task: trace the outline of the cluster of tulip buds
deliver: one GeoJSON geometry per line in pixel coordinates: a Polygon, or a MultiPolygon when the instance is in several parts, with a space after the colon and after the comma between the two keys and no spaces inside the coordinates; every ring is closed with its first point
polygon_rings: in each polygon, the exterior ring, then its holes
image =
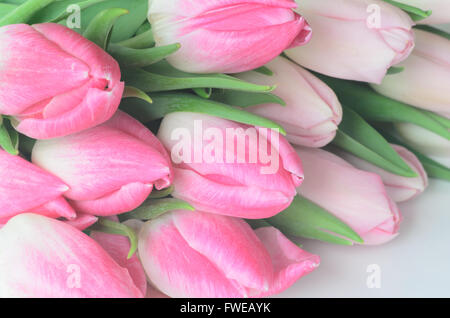
{"type": "Polygon", "coordinates": [[[445,1],[381,0],[140,0],[68,2],[79,9],[72,16],[55,0],[32,0],[0,4],[0,297],[264,297],[281,293],[320,265],[320,257],[296,244],[306,238],[342,245],[381,245],[399,236],[402,215],[397,204],[417,197],[427,189],[429,177],[450,180],[450,35],[429,25],[450,22],[450,6],[445,1]]]}

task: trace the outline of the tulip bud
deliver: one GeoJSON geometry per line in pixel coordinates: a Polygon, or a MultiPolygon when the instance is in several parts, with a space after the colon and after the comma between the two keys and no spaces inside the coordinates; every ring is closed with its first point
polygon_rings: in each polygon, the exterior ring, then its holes
{"type": "Polygon", "coordinates": [[[305,171],[305,181],[298,189],[299,194],[324,208],[350,226],[363,240],[365,245],[372,245],[386,243],[396,236],[401,218],[400,213],[396,205],[388,195],[381,179],[378,175],[355,168],[344,160],[324,150],[298,147],[297,152],[301,156],[305,171]]]}
{"type": "Polygon", "coordinates": [[[273,227],[264,227],[254,231],[244,220],[198,211],[186,211],[180,210],[166,214],[159,218],[145,223],[139,235],[139,255],[150,282],[164,293],[171,297],[195,298],[200,297],[260,297],[276,294],[291,286],[296,280],[314,270],[319,265],[319,257],[302,250],[290,241],[273,227]]]}
{"type": "Polygon", "coordinates": [[[292,49],[286,51],[287,56],[302,66],[333,77],[352,80],[380,83],[390,67],[404,60],[410,53],[414,45],[412,29],[413,21],[405,12],[381,0],[344,0],[340,1],[318,0],[302,0],[299,4],[299,11],[307,20],[314,31],[314,35],[311,41],[305,46],[292,49]]]}
{"type": "Polygon", "coordinates": [[[119,111],[110,120],[99,126],[69,136],[48,140],[38,140],[33,148],[32,161],[39,166],[61,178],[71,188],[64,195],[70,200],[77,212],[103,216],[112,215],[130,211],[141,205],[151,192],[153,187],[160,189],[168,187],[171,182],[171,164],[166,152],[161,144],[153,134],[144,126],[136,120],[123,112],[119,111]]]}
{"type": "Polygon", "coordinates": [[[391,145],[392,147],[411,168],[411,169],[417,173],[417,177],[411,178],[400,176],[389,172],[371,164],[364,160],[345,152],[339,152],[339,156],[344,159],[355,167],[362,170],[372,172],[379,175],[383,181],[387,192],[390,198],[397,202],[401,202],[409,200],[424,192],[428,185],[428,177],[420,161],[415,155],[405,148],[397,145],[391,145]]]}
{"type": "Polygon", "coordinates": [[[250,127],[227,120],[197,113],[177,112],[166,116],[161,124],[158,137],[171,154],[174,165],[174,191],[171,195],[189,203],[195,208],[203,211],[251,219],[271,217],[289,206],[296,194],[295,188],[301,184],[303,175],[300,159],[285,138],[275,131],[265,128],[250,127]]]}
{"type": "Polygon", "coordinates": [[[103,50],[74,31],[58,24],[47,23],[30,26],[24,24],[8,25],[0,28],[0,83],[0,113],[13,116],[16,129],[27,136],[38,139],[45,139],[68,135],[100,124],[109,119],[118,108],[124,88],[124,83],[120,81],[121,74],[118,63],[103,50]]]}
{"type": "Polygon", "coordinates": [[[254,71],[238,74],[237,77],[255,84],[277,86],[273,93],[282,98],[286,105],[269,104],[246,107],[248,111],[270,119],[282,125],[287,130],[287,139],[293,144],[311,147],[323,147],[334,139],[337,128],[342,118],[342,108],[335,94],[329,87],[308,71],[280,56],[266,65],[273,73],[272,77],[254,71]]]}
{"type": "Polygon", "coordinates": [[[0,231],[0,297],[4,298],[13,297],[32,297],[55,298],[84,297],[88,298],[97,297],[101,298],[136,297],[144,297],[134,284],[127,270],[121,267],[92,239],[73,227],[57,220],[34,214],[21,214],[11,219],[0,231]]]}
{"type": "Polygon", "coordinates": [[[424,24],[439,24],[450,23],[450,17],[448,13],[450,10],[450,1],[440,0],[394,0],[397,2],[412,6],[426,11],[431,10],[432,12],[431,16],[423,20],[421,20],[417,23],[424,24]]]}
{"type": "Polygon", "coordinates": [[[442,163],[450,168],[449,162],[450,158],[450,140],[444,138],[430,131],[415,125],[407,123],[398,123],[394,125],[397,133],[402,137],[404,141],[414,149],[427,156],[432,157],[437,161],[442,163]]]}
{"type": "Polygon", "coordinates": [[[373,85],[374,89],[381,94],[408,104],[435,112],[441,113],[445,116],[450,116],[450,92],[448,88],[450,85],[450,40],[432,33],[420,30],[415,30],[416,46],[413,52],[408,59],[397,66],[404,67],[403,72],[386,76],[380,85],[373,85]]]}
{"type": "Polygon", "coordinates": [[[63,194],[70,188],[56,177],[18,156],[13,156],[0,149],[0,161],[2,164],[0,168],[0,224],[4,224],[12,217],[18,214],[28,212],[36,213],[56,218],[61,217],[72,219],[76,217],[76,213],[63,198],[63,194]]]}
{"type": "Polygon", "coordinates": [[[198,1],[180,0],[149,0],[149,18],[157,47],[180,42],[181,49],[166,59],[175,67],[186,72],[201,73],[234,73],[246,71],[262,66],[277,56],[288,47],[293,47],[307,43],[311,36],[311,30],[303,17],[293,11],[297,6],[294,0],[233,0],[229,1],[219,0],[198,1]]]}

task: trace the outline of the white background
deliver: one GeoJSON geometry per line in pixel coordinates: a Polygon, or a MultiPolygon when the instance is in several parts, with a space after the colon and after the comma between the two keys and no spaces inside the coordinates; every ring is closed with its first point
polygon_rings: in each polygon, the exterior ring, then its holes
{"type": "Polygon", "coordinates": [[[306,251],[320,255],[321,259],[321,264],[318,269],[301,279],[293,286],[277,297],[450,297],[450,182],[431,180],[429,188],[422,196],[405,203],[399,205],[404,218],[400,228],[400,235],[389,243],[379,246],[340,246],[309,240],[298,240],[306,251]],[[381,272],[381,288],[367,288],[367,279],[371,274],[367,272],[367,267],[371,264],[376,264],[380,266],[381,272]]]}

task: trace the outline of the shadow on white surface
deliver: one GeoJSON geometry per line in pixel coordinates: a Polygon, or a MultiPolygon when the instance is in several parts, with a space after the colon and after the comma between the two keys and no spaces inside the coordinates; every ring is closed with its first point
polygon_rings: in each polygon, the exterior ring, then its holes
{"type": "Polygon", "coordinates": [[[277,297],[429,297],[450,297],[450,182],[431,180],[429,188],[423,195],[411,201],[399,205],[403,216],[403,221],[400,228],[400,235],[391,242],[385,245],[372,247],[362,246],[338,246],[311,240],[298,240],[307,251],[320,255],[321,259],[321,265],[316,271],[301,279],[293,286],[277,297]],[[378,279],[375,272],[367,272],[372,264],[380,269],[378,279]],[[367,283],[368,279],[373,283],[379,282],[379,288],[369,288],[367,283]]]}

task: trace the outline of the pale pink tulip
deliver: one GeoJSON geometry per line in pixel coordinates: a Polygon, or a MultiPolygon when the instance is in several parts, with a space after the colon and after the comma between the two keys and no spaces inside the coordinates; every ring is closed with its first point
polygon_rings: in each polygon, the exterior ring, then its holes
{"type": "Polygon", "coordinates": [[[423,20],[418,21],[418,23],[423,24],[439,24],[450,23],[450,14],[449,16],[450,8],[450,2],[446,0],[394,0],[397,2],[416,7],[426,11],[431,10],[432,12],[431,16],[423,20]]]}
{"type": "Polygon", "coordinates": [[[335,138],[337,127],[342,119],[342,108],[335,94],[329,87],[308,71],[281,56],[266,65],[274,74],[270,76],[254,71],[238,74],[238,78],[257,84],[278,86],[273,93],[282,98],[286,105],[269,104],[247,107],[246,110],[270,119],[282,125],[287,130],[287,139],[293,144],[311,147],[323,147],[335,138]]]}
{"type": "Polygon", "coordinates": [[[302,45],[308,42],[311,36],[311,30],[303,17],[293,11],[297,6],[294,0],[201,0],[197,1],[183,0],[150,0],[148,16],[157,46],[180,43],[181,47],[179,51],[168,57],[168,61],[177,68],[186,72],[203,73],[234,73],[246,71],[262,66],[277,56],[286,48],[302,45]]]}
{"type": "Polygon", "coordinates": [[[437,161],[450,168],[450,140],[447,139],[428,130],[416,125],[408,123],[398,123],[394,125],[396,131],[409,146],[423,154],[437,161]]]}
{"type": "MultiPolygon", "coordinates": [[[[147,295],[147,281],[144,270],[136,254],[128,259],[128,255],[130,248],[130,243],[128,238],[124,236],[93,231],[92,231],[90,235],[114,260],[120,266],[127,269],[135,284],[139,289],[143,295],[147,295]]],[[[118,219],[115,215],[114,217],[110,217],[113,222],[118,222],[118,219]]]]}
{"type": "Polygon", "coordinates": [[[39,166],[59,177],[69,186],[70,190],[64,193],[78,212],[96,215],[113,215],[129,211],[139,206],[148,196],[154,185],[158,190],[170,185],[172,176],[170,160],[164,148],[155,136],[144,126],[136,120],[123,112],[119,111],[110,120],[99,126],[72,135],[54,139],[37,141],[32,152],[32,161],[39,166]]]}
{"type": "Polygon", "coordinates": [[[408,104],[421,108],[440,113],[445,116],[450,116],[450,73],[450,40],[435,34],[420,30],[415,30],[416,46],[413,52],[408,59],[397,66],[404,67],[403,71],[399,73],[386,76],[381,85],[373,85],[372,87],[381,94],[408,104]]]}
{"type": "Polygon", "coordinates": [[[125,297],[144,297],[134,284],[127,270],[121,267],[92,239],[80,231],[71,226],[57,220],[34,214],[21,214],[11,219],[0,231],[0,297],[41,297],[45,298],[92,297],[120,298],[125,297]]]}
{"type": "Polygon", "coordinates": [[[174,191],[172,195],[188,202],[196,208],[202,211],[246,218],[267,218],[279,213],[290,205],[296,193],[295,188],[301,184],[303,177],[301,162],[291,145],[278,133],[265,128],[260,130],[223,119],[201,114],[180,112],[166,115],[158,133],[158,137],[171,154],[174,164],[174,191]],[[270,155],[266,155],[266,149],[271,150],[270,155]]]}
{"type": "Polygon", "coordinates": [[[291,286],[296,280],[314,270],[319,264],[319,257],[304,251],[291,242],[273,227],[260,228],[255,231],[244,221],[240,219],[196,211],[175,211],[146,223],[139,234],[139,256],[149,279],[157,288],[170,297],[259,297],[276,294],[291,286]]]}
{"type": "Polygon", "coordinates": [[[381,0],[302,0],[299,4],[299,11],[307,20],[314,31],[314,35],[311,41],[303,47],[293,48],[285,52],[289,57],[302,66],[333,77],[352,80],[380,83],[390,67],[404,60],[410,53],[414,46],[414,40],[412,31],[413,21],[405,12],[381,0]]]}
{"type": "Polygon", "coordinates": [[[341,158],[324,150],[298,147],[297,152],[302,157],[305,173],[305,182],[298,189],[299,194],[312,201],[336,216],[353,228],[361,237],[366,245],[384,244],[394,238],[397,234],[401,217],[400,213],[395,203],[388,195],[381,177],[373,173],[357,169],[341,158]]]}
{"type": "Polygon", "coordinates": [[[0,149],[0,224],[4,224],[12,217],[21,213],[30,212],[44,215],[55,218],[63,217],[68,219],[72,219],[76,217],[76,213],[63,198],[63,194],[70,189],[63,181],[20,157],[11,155],[0,149]]]}
{"type": "Polygon", "coordinates": [[[118,108],[124,88],[124,83],[120,81],[121,74],[118,63],[103,50],[74,31],[59,24],[47,23],[30,26],[24,24],[8,25],[0,28],[0,83],[0,113],[13,116],[15,128],[22,133],[36,139],[45,139],[68,135],[100,124],[109,119],[118,108]]]}
{"type": "Polygon", "coordinates": [[[415,155],[405,148],[397,145],[392,145],[393,148],[403,159],[418,176],[413,178],[404,177],[391,173],[364,160],[345,152],[339,152],[339,156],[344,159],[355,167],[359,169],[375,173],[379,175],[383,181],[389,196],[396,202],[401,202],[409,200],[424,192],[428,185],[428,177],[420,161],[415,155]]]}

